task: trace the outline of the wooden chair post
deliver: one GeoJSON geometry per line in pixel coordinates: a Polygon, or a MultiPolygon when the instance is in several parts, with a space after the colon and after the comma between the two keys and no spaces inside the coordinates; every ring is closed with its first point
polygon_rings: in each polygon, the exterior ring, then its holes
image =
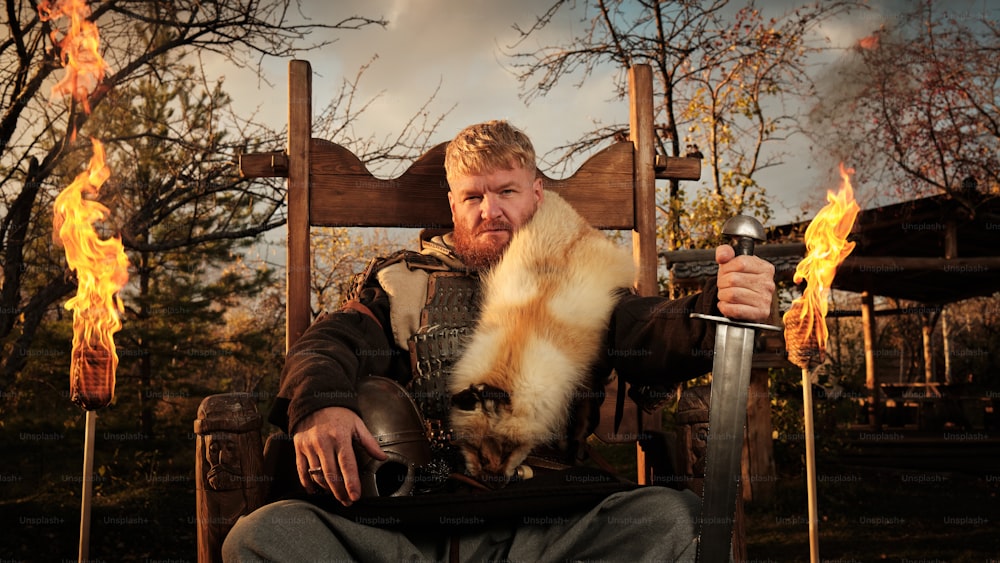
{"type": "Polygon", "coordinates": [[[286,350],[290,348],[308,327],[311,321],[311,262],[310,239],[310,202],[309,193],[312,128],[312,74],[310,62],[301,60],[294,60],[289,63],[288,158],[287,201],[288,199],[286,294],[287,303],[286,332],[286,350]]]}
{"type": "MultiPolygon", "coordinates": [[[[657,268],[658,256],[657,252],[655,212],[656,208],[655,191],[655,156],[652,91],[652,73],[649,65],[633,65],[629,70],[630,102],[630,139],[634,146],[633,168],[634,180],[634,202],[633,254],[636,271],[635,287],[638,294],[644,296],[658,295],[657,268]]],[[[653,479],[643,446],[638,441],[636,446],[637,466],[637,483],[648,484],[653,479]]],[[[651,431],[660,431],[662,426],[659,416],[644,416],[642,410],[635,408],[638,428],[651,431]]]]}
{"type": "Polygon", "coordinates": [[[642,296],[658,295],[656,226],[655,217],[656,204],[655,195],[655,156],[652,89],[652,75],[650,66],[645,64],[632,66],[629,71],[630,93],[630,138],[634,146],[634,200],[635,226],[632,233],[634,261],[637,273],[636,290],[642,296]]]}

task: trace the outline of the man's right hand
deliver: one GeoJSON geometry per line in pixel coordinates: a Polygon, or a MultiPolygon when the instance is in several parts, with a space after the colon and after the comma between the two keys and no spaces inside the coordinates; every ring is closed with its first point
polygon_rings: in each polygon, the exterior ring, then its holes
{"type": "Polygon", "coordinates": [[[329,407],[314,412],[299,422],[293,430],[293,441],[296,453],[296,463],[300,481],[308,492],[317,492],[317,487],[329,490],[343,505],[348,506],[361,497],[361,484],[354,446],[356,440],[370,456],[382,461],[387,457],[360,417],[350,409],[339,407],[329,407]],[[309,469],[322,469],[322,474],[310,475],[309,469]]]}

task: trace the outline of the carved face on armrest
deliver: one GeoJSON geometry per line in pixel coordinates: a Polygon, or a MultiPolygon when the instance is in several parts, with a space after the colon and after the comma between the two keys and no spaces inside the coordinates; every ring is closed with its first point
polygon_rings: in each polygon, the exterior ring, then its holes
{"type": "Polygon", "coordinates": [[[216,432],[206,436],[206,459],[210,465],[207,474],[207,479],[210,487],[215,490],[230,490],[242,488],[242,470],[239,451],[238,435],[227,432],[216,432]]]}

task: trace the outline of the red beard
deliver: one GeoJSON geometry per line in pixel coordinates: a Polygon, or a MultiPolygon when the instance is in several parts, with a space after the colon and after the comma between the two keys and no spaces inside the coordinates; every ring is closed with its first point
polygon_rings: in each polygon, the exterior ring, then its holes
{"type": "Polygon", "coordinates": [[[490,268],[498,262],[510,241],[510,237],[503,245],[495,245],[486,240],[480,240],[476,237],[484,232],[501,230],[513,234],[513,225],[502,219],[495,219],[482,222],[472,233],[464,229],[456,228],[454,232],[454,241],[455,251],[469,269],[474,270],[484,270],[490,268]]]}

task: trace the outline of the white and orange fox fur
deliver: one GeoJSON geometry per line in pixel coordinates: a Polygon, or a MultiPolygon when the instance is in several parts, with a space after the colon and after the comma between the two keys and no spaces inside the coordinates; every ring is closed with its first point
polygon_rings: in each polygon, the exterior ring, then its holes
{"type": "Polygon", "coordinates": [[[534,447],[545,444],[555,444],[564,439],[573,400],[587,387],[590,370],[598,355],[619,290],[633,284],[632,256],[586,222],[563,198],[548,190],[533,218],[515,233],[501,261],[484,277],[480,318],[449,380],[452,397],[451,422],[456,442],[461,448],[469,474],[487,482],[506,483],[534,447]]]}

